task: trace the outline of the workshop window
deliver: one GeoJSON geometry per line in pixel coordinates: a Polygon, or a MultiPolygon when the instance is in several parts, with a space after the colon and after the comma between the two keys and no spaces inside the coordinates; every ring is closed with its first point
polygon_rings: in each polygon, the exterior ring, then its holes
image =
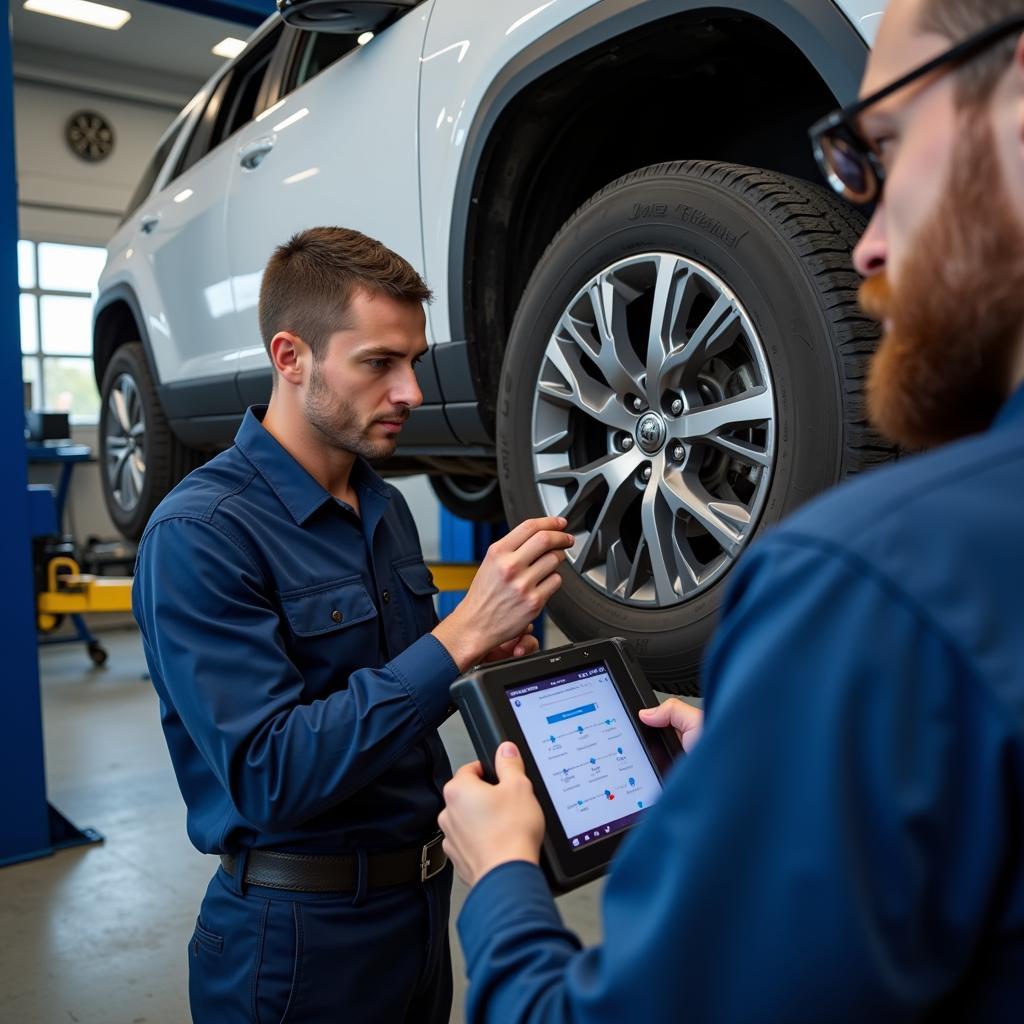
{"type": "Polygon", "coordinates": [[[30,386],[32,408],[68,412],[73,422],[96,423],[99,413],[99,397],[93,373],[92,354],[92,321],[93,295],[106,255],[104,248],[69,244],[19,240],[18,253],[23,380],[30,386]]]}

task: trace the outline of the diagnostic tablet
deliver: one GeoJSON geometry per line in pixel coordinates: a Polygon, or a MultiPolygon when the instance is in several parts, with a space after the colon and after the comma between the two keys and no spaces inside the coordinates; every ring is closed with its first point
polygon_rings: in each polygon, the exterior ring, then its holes
{"type": "Polygon", "coordinates": [[[471,740],[490,780],[494,781],[494,752],[504,739],[516,742],[547,821],[541,863],[553,891],[565,892],[602,874],[623,836],[660,797],[664,775],[681,751],[674,729],[652,729],[639,722],[638,710],[656,705],[656,698],[627,642],[618,638],[571,645],[479,668],[452,685],[451,694],[466,723],[471,740]]]}

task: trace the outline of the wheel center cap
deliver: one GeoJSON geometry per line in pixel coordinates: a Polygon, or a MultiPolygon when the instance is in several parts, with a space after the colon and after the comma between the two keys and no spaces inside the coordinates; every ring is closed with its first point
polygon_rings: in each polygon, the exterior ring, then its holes
{"type": "Polygon", "coordinates": [[[640,418],[636,431],[637,442],[643,451],[648,454],[654,454],[662,448],[667,436],[667,428],[661,416],[653,412],[649,412],[640,418]]]}

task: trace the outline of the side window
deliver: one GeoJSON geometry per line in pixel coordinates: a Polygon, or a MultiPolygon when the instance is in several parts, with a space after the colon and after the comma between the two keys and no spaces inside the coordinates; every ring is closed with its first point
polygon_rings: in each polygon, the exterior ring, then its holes
{"type": "Polygon", "coordinates": [[[215,145],[227,138],[250,121],[256,114],[256,105],[272,54],[272,50],[268,49],[257,63],[245,69],[239,68],[229,91],[231,95],[223,111],[224,115],[219,125],[215,145]]]}
{"type": "Polygon", "coordinates": [[[178,162],[171,180],[181,175],[210,150],[213,129],[223,105],[224,98],[236,69],[230,69],[225,76],[220,79],[210,96],[202,113],[196,122],[191,136],[179,157],[178,162]]]}
{"type": "Polygon", "coordinates": [[[123,224],[148,196],[158,175],[175,143],[187,118],[182,118],[179,122],[161,142],[146,168],[138,184],[129,201],[121,222],[123,224]]]}
{"type": "Polygon", "coordinates": [[[357,35],[321,32],[304,32],[295,49],[293,60],[286,77],[284,93],[290,92],[314,77],[358,46],[357,35]]]}
{"type": "Polygon", "coordinates": [[[256,113],[267,71],[283,26],[279,24],[244,52],[217,83],[175,170],[174,178],[180,175],[232,134],[251,120],[256,113]]]}

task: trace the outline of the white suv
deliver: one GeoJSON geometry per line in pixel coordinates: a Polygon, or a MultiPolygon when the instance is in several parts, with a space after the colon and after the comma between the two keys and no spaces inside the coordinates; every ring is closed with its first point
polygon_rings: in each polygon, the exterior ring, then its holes
{"type": "Polygon", "coordinates": [[[408,257],[436,292],[427,327],[432,348],[419,373],[424,397],[386,471],[429,472],[442,502],[464,517],[486,519],[564,513],[577,540],[551,614],[570,637],[619,634],[633,639],[656,685],[690,689],[730,566],[755,534],[820,489],[890,453],[862,420],[860,389],[876,331],[857,312],[849,252],[863,221],[817,183],[805,129],[818,115],[854,97],[879,5],[861,0],[714,0],[434,0],[381,3],[287,0],[274,15],[188,105],[165,136],[110,247],[95,313],[94,360],[102,395],[101,462],[110,514],[127,535],[138,536],[157,502],[184,473],[231,440],[246,405],[267,400],[271,375],[255,318],[260,273],[273,248],[297,230],[324,223],[357,227],[408,257]]]}

